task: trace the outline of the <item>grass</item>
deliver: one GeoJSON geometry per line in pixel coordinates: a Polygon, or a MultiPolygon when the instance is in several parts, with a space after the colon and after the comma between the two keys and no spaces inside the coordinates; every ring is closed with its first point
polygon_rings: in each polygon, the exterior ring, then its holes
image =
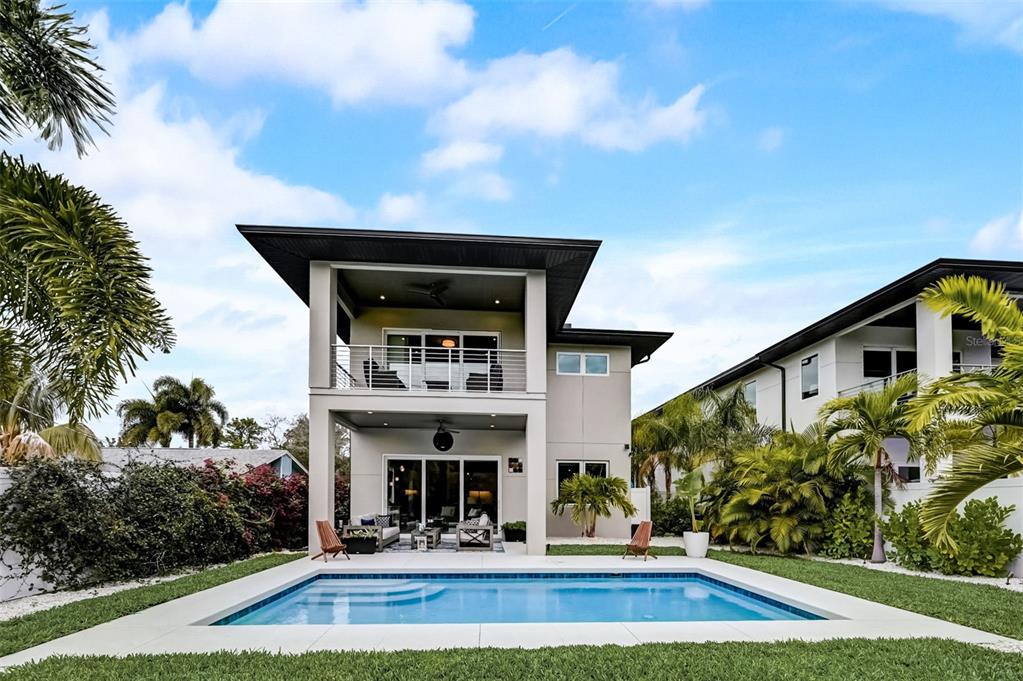
{"type": "Polygon", "coordinates": [[[0,657],[137,612],[155,605],[210,588],[306,556],[306,553],[279,553],[256,557],[225,566],[206,570],[161,583],[129,589],[112,594],[79,601],[0,622],[0,657]]]}
{"type": "Polygon", "coordinates": [[[940,681],[985,681],[1023,677],[1023,656],[950,641],[921,639],[896,641],[839,640],[823,642],[667,644],[647,644],[631,647],[581,646],[528,650],[506,649],[461,649],[436,651],[372,652],[322,652],[283,657],[265,653],[186,654],[130,657],[53,658],[12,670],[4,678],[12,681],[104,679],[109,681],[191,679],[244,681],[287,678],[416,681],[427,679],[442,681],[485,678],[489,681],[539,681],[673,679],[728,679],[732,681],[940,681]]]}
{"type": "MultiPolygon", "coordinates": [[[[808,560],[803,558],[756,555],[724,551],[712,551],[709,555],[714,559],[806,583],[1008,637],[1023,640],[1023,593],[1010,591],[993,586],[876,571],[853,565],[808,560]]],[[[621,555],[624,546],[615,545],[552,545],[549,552],[553,555],[621,555]]],[[[680,551],[654,547],[653,551],[661,555],[680,555],[680,551]]]]}

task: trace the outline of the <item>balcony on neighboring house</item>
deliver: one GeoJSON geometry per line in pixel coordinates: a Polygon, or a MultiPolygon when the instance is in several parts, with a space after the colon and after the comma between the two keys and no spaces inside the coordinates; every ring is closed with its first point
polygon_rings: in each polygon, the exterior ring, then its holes
{"type": "Polygon", "coordinates": [[[338,390],[447,393],[526,393],[526,351],[518,349],[474,349],[458,347],[362,345],[335,344],[331,350],[334,370],[332,387],[338,390]]]}
{"type": "MultiPolygon", "coordinates": [[[[891,383],[902,377],[907,375],[916,374],[916,369],[912,369],[889,376],[874,379],[858,385],[838,391],[838,397],[849,397],[866,392],[877,392],[882,390],[891,383]]],[[[913,393],[908,393],[904,396],[907,400],[913,393]]]]}
{"type": "Polygon", "coordinates": [[[973,364],[955,363],[953,366],[953,372],[958,374],[965,373],[975,373],[990,374],[1000,365],[996,363],[978,364],[973,364]]]}

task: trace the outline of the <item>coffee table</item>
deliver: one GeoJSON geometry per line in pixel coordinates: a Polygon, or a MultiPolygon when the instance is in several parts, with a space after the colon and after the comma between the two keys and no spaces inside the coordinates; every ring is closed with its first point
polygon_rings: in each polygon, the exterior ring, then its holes
{"type": "Polygon", "coordinates": [[[441,529],[428,527],[422,530],[416,530],[411,533],[412,545],[415,549],[417,537],[424,537],[426,540],[426,546],[430,549],[434,549],[438,547],[441,541],[441,529]]]}

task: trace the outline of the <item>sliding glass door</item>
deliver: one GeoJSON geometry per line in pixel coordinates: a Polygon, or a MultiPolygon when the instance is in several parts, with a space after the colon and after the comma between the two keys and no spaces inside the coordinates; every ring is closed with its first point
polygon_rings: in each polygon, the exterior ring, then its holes
{"type": "Polygon", "coordinates": [[[496,457],[451,457],[443,458],[421,457],[385,457],[385,489],[388,511],[399,511],[402,532],[410,532],[421,523],[440,528],[445,532],[453,532],[458,522],[479,517],[485,512],[492,524],[499,524],[500,502],[500,460],[496,457]]]}

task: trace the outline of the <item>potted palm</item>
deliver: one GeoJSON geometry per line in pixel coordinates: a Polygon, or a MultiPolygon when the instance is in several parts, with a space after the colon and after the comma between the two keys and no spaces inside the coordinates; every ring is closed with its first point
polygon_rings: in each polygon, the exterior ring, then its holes
{"type": "Polygon", "coordinates": [[[563,515],[566,510],[570,511],[572,522],[582,527],[583,536],[594,538],[597,518],[601,517],[610,518],[614,509],[618,509],[627,517],[635,515],[637,510],[632,503],[628,483],[620,477],[601,477],[586,475],[576,475],[562,482],[558,498],[551,503],[554,515],[563,515]]]}
{"type": "Polygon", "coordinates": [[[705,484],[704,474],[701,469],[697,468],[690,471],[680,480],[676,484],[676,490],[679,496],[686,500],[690,510],[692,530],[683,532],[683,539],[686,555],[693,558],[702,558],[706,556],[709,543],[709,533],[700,531],[700,524],[696,514],[696,506],[705,484]]]}

